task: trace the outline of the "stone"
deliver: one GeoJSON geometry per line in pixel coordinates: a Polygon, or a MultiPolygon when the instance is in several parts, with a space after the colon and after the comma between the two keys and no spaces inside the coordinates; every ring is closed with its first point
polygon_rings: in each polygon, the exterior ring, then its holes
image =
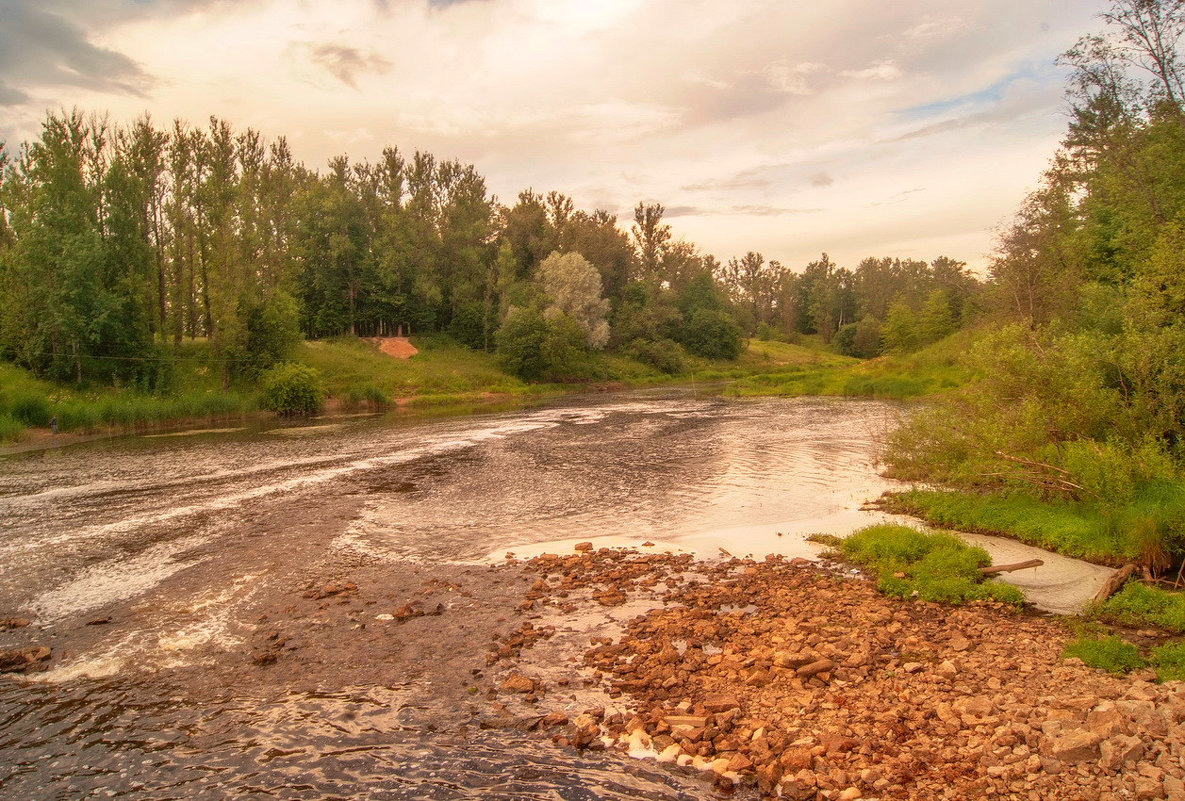
{"type": "Polygon", "coordinates": [[[798,668],[795,673],[801,678],[805,678],[812,677],[825,672],[829,672],[835,669],[836,665],[829,659],[820,659],[816,661],[798,668]]]}
{"type": "Polygon", "coordinates": [[[578,552],[591,552],[593,549],[593,542],[586,541],[575,544],[574,550],[578,552]]]}
{"type": "Polygon", "coordinates": [[[840,792],[840,793],[837,797],[838,801],[855,801],[863,798],[862,791],[856,787],[849,787],[840,792]]]}
{"type": "Polygon", "coordinates": [[[802,746],[793,746],[783,751],[779,759],[779,763],[786,773],[809,769],[813,763],[813,756],[810,749],[802,746]]]}
{"type": "Polygon", "coordinates": [[[0,650],[0,672],[23,672],[38,663],[49,659],[51,655],[51,649],[44,646],[28,646],[23,648],[0,650]]]}
{"type": "Polygon", "coordinates": [[[0,630],[4,630],[22,628],[29,626],[31,622],[30,620],[22,618],[11,617],[7,618],[0,618],[0,630]]]}
{"type": "Polygon", "coordinates": [[[804,769],[791,776],[784,776],[779,785],[781,797],[795,801],[808,801],[817,797],[817,780],[813,772],[804,769]]]}
{"type": "Polygon", "coordinates": [[[959,670],[955,663],[950,660],[944,660],[939,666],[938,673],[945,678],[952,679],[958,676],[959,670]]]}
{"type": "Polygon", "coordinates": [[[1102,737],[1107,738],[1117,734],[1124,733],[1126,728],[1124,716],[1114,703],[1106,701],[1097,706],[1088,713],[1086,723],[1088,729],[1102,737]]]}
{"type": "Polygon", "coordinates": [[[703,716],[681,715],[669,715],[664,718],[665,723],[673,730],[685,730],[702,729],[706,726],[707,718],[703,716]]]}
{"type": "Polygon", "coordinates": [[[1102,738],[1093,732],[1082,730],[1073,730],[1051,738],[1045,751],[1047,755],[1061,762],[1075,764],[1087,761],[1093,761],[1100,758],[1100,743],[1102,738]]]}
{"type": "Polygon", "coordinates": [[[512,673],[500,686],[503,691],[508,692],[520,693],[524,694],[533,692],[536,687],[535,681],[530,678],[519,673],[512,673]]]}
{"type": "Polygon", "coordinates": [[[740,707],[739,701],[735,695],[730,693],[714,693],[705,696],[702,702],[704,709],[710,713],[722,713],[740,707]]]}

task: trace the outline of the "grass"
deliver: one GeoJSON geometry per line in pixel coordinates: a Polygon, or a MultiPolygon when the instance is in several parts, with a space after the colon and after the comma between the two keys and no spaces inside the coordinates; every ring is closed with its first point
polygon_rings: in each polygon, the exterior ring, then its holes
{"type": "Polygon", "coordinates": [[[1130,580],[1121,590],[1106,601],[1093,607],[1090,611],[1090,615],[1132,626],[1155,626],[1174,633],[1185,634],[1185,593],[1171,592],[1130,580]]]}
{"type": "Polygon", "coordinates": [[[918,516],[935,525],[963,530],[1006,535],[1022,541],[1075,557],[1106,563],[1114,563],[1137,557],[1138,549],[1134,543],[1127,542],[1106,514],[1086,503],[1050,503],[1022,494],[1004,496],[953,491],[916,489],[884,496],[883,502],[888,511],[918,516]]]}
{"type": "Polygon", "coordinates": [[[968,546],[950,534],[925,532],[905,526],[886,524],[867,527],[834,543],[845,559],[868,568],[876,574],[880,591],[888,595],[942,603],[959,604],[974,600],[990,599],[1017,606],[1024,603],[1023,593],[1013,586],[984,579],[978,569],[991,563],[990,557],[984,549],[968,546]]]}
{"type": "Polygon", "coordinates": [[[1146,663],[1141,656],[1137,647],[1114,636],[1099,638],[1081,637],[1067,644],[1062,651],[1062,658],[1079,658],[1089,667],[1105,670],[1114,674],[1120,674],[1144,667],[1146,663]]]}
{"type": "Polygon", "coordinates": [[[1088,666],[1118,675],[1148,667],[1154,668],[1159,682],[1185,680],[1185,642],[1167,643],[1152,649],[1146,659],[1136,646],[1115,636],[1102,637],[1083,635],[1068,643],[1061,653],[1063,658],[1079,658],[1088,666]]]}
{"type": "Polygon", "coordinates": [[[884,356],[864,361],[804,348],[799,349],[817,355],[815,359],[803,358],[778,363],[770,357],[766,369],[760,369],[762,354],[770,347],[781,343],[750,342],[749,351],[756,355],[746,363],[754,374],[738,377],[729,394],[791,396],[817,395],[905,399],[936,394],[962,386],[973,378],[971,370],[964,365],[963,356],[968,346],[965,333],[960,332],[916,353],[884,356]]]}

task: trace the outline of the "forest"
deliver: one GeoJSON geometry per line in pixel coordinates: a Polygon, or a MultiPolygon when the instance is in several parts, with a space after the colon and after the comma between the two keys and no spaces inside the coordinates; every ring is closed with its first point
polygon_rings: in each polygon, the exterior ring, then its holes
{"type": "Polygon", "coordinates": [[[179,121],[163,130],[146,117],[127,127],[75,110],[47,115],[39,138],[0,154],[0,358],[54,380],[79,384],[118,384],[166,392],[169,358],[184,341],[203,340],[226,388],[282,360],[299,339],[440,332],[473,349],[498,352],[508,370],[524,379],[579,380],[583,354],[608,348],[666,373],[679,373],[686,353],[713,359],[735,359],[748,336],[786,340],[811,335],[849,355],[871,357],[883,351],[908,351],[941,338],[970,317],[981,286],[960,261],[868,258],[849,270],[823,256],[797,271],[752,251],[723,263],[673,234],[660,203],[638,203],[628,229],[606,210],[583,211],[562,193],[522,191],[511,206],[493,197],[475,166],[387,147],[375,163],[339,156],[318,172],[296,161],[284,137],[270,142],[255,130],[236,131],[223,119],[198,128],[179,121]]]}

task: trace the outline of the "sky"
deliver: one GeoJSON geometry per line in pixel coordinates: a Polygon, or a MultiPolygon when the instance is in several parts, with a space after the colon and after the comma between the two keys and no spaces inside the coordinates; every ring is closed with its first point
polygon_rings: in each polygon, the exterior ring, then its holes
{"type": "Polygon", "coordinates": [[[1065,129],[1064,72],[1053,61],[1082,35],[1099,30],[1104,0],[713,0],[38,0],[0,0],[0,140],[13,144],[35,138],[47,111],[76,108],[107,113],[121,124],[148,113],[160,128],[177,118],[203,125],[212,114],[270,137],[286,136],[297,159],[319,170],[335,154],[374,160],[386,145],[474,164],[500,202],[511,205],[522,189],[567,193],[579,209],[608,209],[627,230],[637,202],[662,203],[674,234],[724,261],[752,250],[797,269],[824,253],[849,268],[867,256],[931,259],[944,254],[982,270],[993,247],[993,235],[1037,184],[1065,129]]]}

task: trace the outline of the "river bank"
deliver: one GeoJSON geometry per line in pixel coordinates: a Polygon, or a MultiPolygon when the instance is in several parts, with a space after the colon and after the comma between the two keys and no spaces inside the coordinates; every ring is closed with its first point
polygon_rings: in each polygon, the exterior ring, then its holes
{"type": "MultiPolygon", "coordinates": [[[[885,599],[862,577],[837,566],[776,558],[706,562],[646,547],[595,551],[583,544],[578,551],[492,566],[397,563],[345,551],[274,554],[235,548],[245,574],[271,577],[239,584],[236,598],[223,597],[229,616],[199,602],[180,609],[101,610],[59,622],[48,632],[53,654],[25,678],[32,693],[46,687],[147,687],[178,709],[214,708],[234,698],[284,706],[295,699],[365,696],[366,720],[337,722],[352,731],[426,731],[464,747],[467,739],[520,738],[603,765],[629,756],[654,758],[695,772],[669,774],[684,797],[885,798],[918,799],[1002,796],[1071,799],[1174,798],[1185,792],[1185,684],[1150,684],[1148,674],[1114,677],[1058,656],[1069,634],[1062,622],[987,603],[960,608],[885,599]],[[146,628],[157,635],[156,648],[130,645],[146,628]]],[[[57,784],[44,766],[17,761],[0,788],[11,792],[82,784],[57,784]]],[[[222,728],[173,733],[186,748],[206,747],[222,728]]],[[[352,513],[348,498],[306,524],[324,529],[352,513]]],[[[285,732],[288,753],[307,754],[314,733],[285,732]]],[[[48,631],[33,626],[2,635],[31,642],[48,631]]],[[[196,587],[209,578],[199,572],[183,579],[196,587]]],[[[423,776],[414,785],[426,793],[435,785],[423,776]]],[[[11,730],[0,749],[14,755],[11,730]]],[[[139,776],[145,794],[159,790],[139,776]]]]}

